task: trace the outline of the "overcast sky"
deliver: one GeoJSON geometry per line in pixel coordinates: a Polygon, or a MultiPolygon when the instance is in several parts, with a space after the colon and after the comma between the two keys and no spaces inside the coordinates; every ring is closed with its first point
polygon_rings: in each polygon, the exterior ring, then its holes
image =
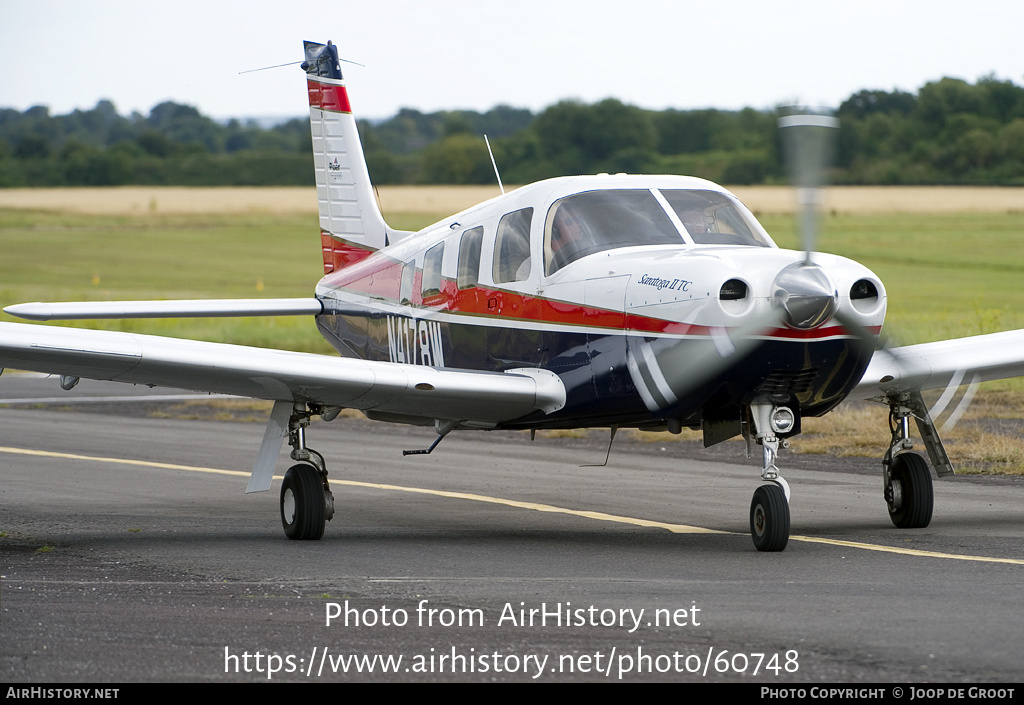
{"type": "Polygon", "coordinates": [[[1024,85],[1024,57],[1020,36],[1024,23],[1023,0],[857,0],[671,0],[599,0],[575,1],[399,0],[294,2],[205,0],[163,2],[110,0],[0,0],[0,106],[20,109],[47,104],[54,115],[93,107],[99,99],[110,98],[122,114],[148,111],[165,99],[189,104],[214,117],[300,115],[307,111],[304,85],[297,65],[245,74],[239,72],[302,59],[302,40],[335,41],[343,57],[366,66],[342,65],[358,117],[388,117],[404,106],[426,111],[467,108],[483,111],[500,103],[537,110],[567,97],[591,102],[610,97],[647,108],[767,108],[782,103],[834,106],[859,89],[913,90],[947,75],[971,81],[988,74],[1024,85]]]}

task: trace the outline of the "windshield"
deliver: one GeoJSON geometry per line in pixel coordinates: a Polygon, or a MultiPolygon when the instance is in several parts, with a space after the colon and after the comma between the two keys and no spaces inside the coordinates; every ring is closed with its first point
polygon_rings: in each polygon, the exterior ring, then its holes
{"type": "Polygon", "coordinates": [[[648,190],[604,190],[581,193],[556,201],[548,212],[545,225],[545,271],[549,275],[570,263],[585,256],[610,249],[640,245],[683,244],[684,240],[654,195],[648,190]]]}
{"type": "Polygon", "coordinates": [[[712,191],[700,190],[662,190],[661,192],[683,224],[695,244],[740,245],[770,247],[769,243],[764,239],[756,225],[748,221],[747,216],[724,194],[712,191]]]}

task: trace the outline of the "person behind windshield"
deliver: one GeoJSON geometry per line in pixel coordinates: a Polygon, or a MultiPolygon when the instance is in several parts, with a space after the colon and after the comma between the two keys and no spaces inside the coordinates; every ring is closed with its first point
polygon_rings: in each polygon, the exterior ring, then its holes
{"type": "Polygon", "coordinates": [[[703,212],[700,210],[687,210],[678,214],[680,219],[690,236],[696,240],[696,236],[710,232],[705,221],[703,212]]]}
{"type": "Polygon", "coordinates": [[[578,214],[573,207],[568,204],[562,204],[555,213],[551,233],[551,250],[553,255],[554,271],[575,259],[575,256],[584,245],[585,233],[578,214]]]}

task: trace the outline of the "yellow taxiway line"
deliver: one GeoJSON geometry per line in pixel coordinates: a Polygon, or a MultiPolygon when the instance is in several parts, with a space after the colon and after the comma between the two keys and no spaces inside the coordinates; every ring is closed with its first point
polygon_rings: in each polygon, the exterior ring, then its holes
{"type": "MultiPolygon", "coordinates": [[[[429,489],[388,484],[332,479],[332,484],[383,490],[408,492],[449,498],[483,502],[530,510],[576,516],[589,519],[620,523],[650,528],[658,528],[681,534],[731,534],[735,533],[699,527],[616,515],[600,512],[577,510],[545,504],[500,498],[477,494],[429,489]]],[[[250,472],[118,458],[92,456],[0,446],[0,453],[13,454],[136,466],[243,477],[250,477],[250,472]]],[[[1002,558],[947,553],[807,536],[790,536],[790,540],[795,542],[816,543],[865,550],[931,558],[939,558],[969,561],[1024,565],[1024,559],[1002,558]]]]}

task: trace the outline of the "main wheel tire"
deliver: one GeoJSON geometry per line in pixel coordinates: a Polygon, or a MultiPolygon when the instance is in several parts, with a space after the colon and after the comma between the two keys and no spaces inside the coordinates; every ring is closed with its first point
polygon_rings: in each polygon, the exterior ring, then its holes
{"type": "Polygon", "coordinates": [[[289,539],[302,540],[318,540],[323,536],[326,520],[325,493],[322,478],[316,468],[307,464],[298,464],[291,467],[285,475],[282,485],[280,503],[282,524],[286,535],[289,539]]]}
{"type": "Polygon", "coordinates": [[[902,453],[895,457],[890,468],[890,485],[886,490],[885,495],[890,517],[894,525],[899,528],[923,528],[928,526],[932,516],[934,499],[932,481],[926,461],[919,455],[912,453],[902,453]]]}
{"type": "Polygon", "coordinates": [[[750,524],[752,540],[758,551],[775,552],[784,550],[788,543],[790,528],[790,510],[783,488],[774,483],[759,486],[754,493],[750,510],[750,524]]]}

